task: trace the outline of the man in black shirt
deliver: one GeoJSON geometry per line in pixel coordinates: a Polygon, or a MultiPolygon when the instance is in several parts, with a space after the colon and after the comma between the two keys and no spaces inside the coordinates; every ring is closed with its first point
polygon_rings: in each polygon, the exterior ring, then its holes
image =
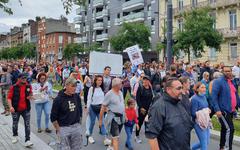
{"type": "Polygon", "coordinates": [[[191,118],[183,106],[180,102],[181,97],[182,93],[182,85],[177,79],[173,79],[167,81],[165,85],[165,91],[162,97],[155,102],[151,107],[149,111],[148,121],[146,124],[146,129],[145,134],[149,141],[151,150],[190,150],[190,135],[192,128],[192,123],[191,118]]]}
{"type": "Polygon", "coordinates": [[[57,135],[60,137],[60,144],[61,148],[59,149],[81,149],[82,141],[82,137],[80,123],[82,116],[82,112],[81,101],[79,95],[75,94],[75,92],[77,84],[77,80],[71,77],[66,80],[65,85],[65,89],[61,91],[60,91],[58,95],[54,101],[51,113],[51,120],[56,130],[57,135]]]}

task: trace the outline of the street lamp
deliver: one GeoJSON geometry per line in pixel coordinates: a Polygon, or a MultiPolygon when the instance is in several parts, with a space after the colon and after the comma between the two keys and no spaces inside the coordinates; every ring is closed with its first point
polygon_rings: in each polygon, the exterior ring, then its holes
{"type": "Polygon", "coordinates": [[[173,16],[172,12],[173,14],[172,9],[172,0],[168,0],[167,5],[167,68],[169,71],[170,67],[171,63],[172,65],[172,32],[173,28],[172,21],[173,16]]]}

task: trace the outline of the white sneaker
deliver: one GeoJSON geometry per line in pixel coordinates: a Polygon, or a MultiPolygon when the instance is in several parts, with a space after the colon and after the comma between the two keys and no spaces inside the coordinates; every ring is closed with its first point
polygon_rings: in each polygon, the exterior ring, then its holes
{"type": "Polygon", "coordinates": [[[28,140],[28,141],[25,142],[25,147],[29,147],[33,146],[33,143],[32,142],[28,140]]]}
{"type": "Polygon", "coordinates": [[[141,145],[142,141],[138,135],[137,137],[136,135],[135,140],[139,145],[140,143],[141,145]]]}
{"type": "Polygon", "coordinates": [[[94,144],[95,142],[94,138],[91,136],[88,138],[88,140],[90,144],[94,144]]]}
{"type": "Polygon", "coordinates": [[[107,138],[105,138],[104,143],[105,146],[111,145],[111,140],[107,138]]]}
{"type": "Polygon", "coordinates": [[[114,150],[112,146],[108,146],[107,150],[114,150]]]}
{"type": "Polygon", "coordinates": [[[13,136],[12,139],[12,144],[14,144],[18,142],[18,136],[13,136]]]}

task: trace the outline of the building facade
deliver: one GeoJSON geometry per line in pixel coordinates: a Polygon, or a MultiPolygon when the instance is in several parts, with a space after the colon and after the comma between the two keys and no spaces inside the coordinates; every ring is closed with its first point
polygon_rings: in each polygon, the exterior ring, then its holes
{"type": "Polygon", "coordinates": [[[37,41],[37,22],[33,20],[29,20],[25,27],[23,29],[23,43],[36,43],[37,41]]]}
{"type": "Polygon", "coordinates": [[[14,47],[18,45],[23,43],[23,27],[26,25],[22,25],[22,27],[16,27],[12,28],[10,33],[11,37],[11,47],[14,47]]]}
{"type": "MultiPolygon", "coordinates": [[[[176,29],[182,29],[184,25],[184,20],[180,17],[180,13],[185,11],[189,11],[193,9],[207,6],[211,8],[212,11],[211,14],[216,20],[214,21],[216,22],[214,26],[217,30],[223,34],[224,41],[221,45],[221,51],[217,53],[215,48],[206,47],[205,49],[206,53],[200,58],[191,57],[191,60],[197,60],[204,61],[208,60],[212,62],[212,63],[216,63],[223,62],[229,65],[233,65],[236,61],[239,56],[240,52],[240,8],[239,10],[240,0],[172,0],[173,6],[173,28],[176,32],[176,29]]],[[[164,24],[164,20],[166,20],[166,15],[167,1],[163,0],[160,3],[160,17],[160,24],[164,24]]],[[[160,26],[160,33],[161,41],[164,37],[164,32],[160,26]]],[[[182,53],[182,59],[187,60],[184,56],[182,53]]]]}
{"type": "Polygon", "coordinates": [[[118,30],[124,22],[142,22],[150,28],[151,32],[151,37],[150,37],[152,45],[152,49],[154,49],[159,39],[159,6],[158,0],[87,0],[85,6],[80,6],[76,11],[77,17],[74,18],[77,36],[75,39],[75,42],[84,44],[85,47],[90,45],[96,42],[100,43],[105,50],[112,51],[111,46],[109,41],[112,36],[117,34],[118,30]]]}
{"type": "Polygon", "coordinates": [[[11,36],[8,34],[0,34],[0,50],[2,50],[2,49],[10,47],[12,45],[10,44],[11,42],[9,38],[11,36]]]}
{"type": "Polygon", "coordinates": [[[76,35],[75,33],[69,32],[53,32],[51,33],[47,33],[46,36],[46,60],[50,62],[52,62],[59,59],[62,59],[63,55],[62,57],[64,47],[68,44],[73,43],[74,39],[74,38],[76,35]]]}
{"type": "Polygon", "coordinates": [[[38,22],[38,50],[39,60],[45,60],[49,61],[58,60],[62,60],[63,56],[63,50],[66,45],[66,43],[70,43],[68,41],[74,42],[73,41],[74,36],[75,38],[75,33],[74,24],[70,24],[66,18],[62,17],[61,19],[43,18],[39,21],[38,22]]]}

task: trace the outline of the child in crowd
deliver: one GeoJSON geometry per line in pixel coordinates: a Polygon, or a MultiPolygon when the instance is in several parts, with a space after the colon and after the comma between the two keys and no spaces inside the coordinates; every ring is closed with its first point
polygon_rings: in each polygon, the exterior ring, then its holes
{"type": "Polygon", "coordinates": [[[135,106],[136,105],[135,100],[131,99],[129,99],[127,103],[127,108],[125,109],[126,117],[126,121],[124,125],[125,126],[125,130],[127,137],[127,139],[125,145],[129,150],[133,150],[133,147],[131,143],[131,139],[134,126],[136,124],[137,129],[139,129],[138,121],[137,117],[138,118],[136,111],[135,106]]]}

